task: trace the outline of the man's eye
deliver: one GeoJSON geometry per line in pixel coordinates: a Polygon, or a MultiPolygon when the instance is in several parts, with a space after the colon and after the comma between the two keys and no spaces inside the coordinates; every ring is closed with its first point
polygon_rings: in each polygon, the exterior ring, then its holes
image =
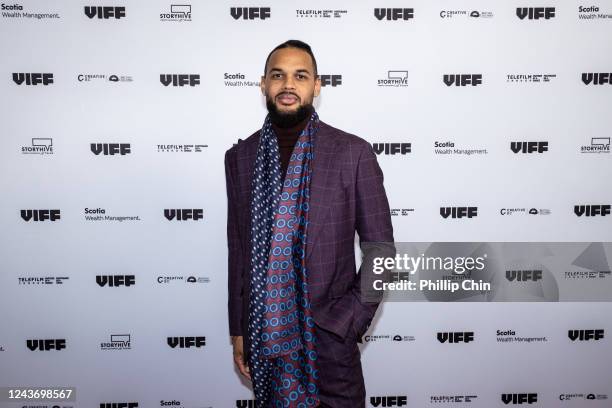
{"type": "Polygon", "coordinates": [[[281,74],[277,73],[276,74],[272,74],[273,79],[274,78],[278,78],[281,77],[281,74]]]}
{"type": "Polygon", "coordinates": [[[299,74],[296,76],[300,79],[304,79],[306,77],[303,75],[299,74]]]}

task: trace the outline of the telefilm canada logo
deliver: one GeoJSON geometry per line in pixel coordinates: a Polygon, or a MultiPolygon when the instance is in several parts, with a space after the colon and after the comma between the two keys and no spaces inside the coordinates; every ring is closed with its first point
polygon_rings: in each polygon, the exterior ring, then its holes
{"type": "Polygon", "coordinates": [[[302,19],[336,19],[344,16],[349,12],[345,9],[296,9],[296,17],[302,19]]]}
{"type": "Polygon", "coordinates": [[[580,153],[593,154],[610,154],[610,143],[611,137],[590,137],[590,144],[586,145],[582,145],[580,148],[580,153]]]}
{"type": "Polygon", "coordinates": [[[413,208],[391,208],[390,211],[392,217],[403,217],[407,216],[415,211],[415,209],[413,208]]]}
{"type": "Polygon", "coordinates": [[[199,153],[203,152],[208,145],[204,144],[157,144],[157,153],[199,153]]]}
{"type": "Polygon", "coordinates": [[[81,73],[77,75],[77,81],[80,83],[118,83],[133,82],[133,76],[128,75],[106,74],[89,74],[81,73]]]}
{"type": "Polygon", "coordinates": [[[377,82],[377,86],[382,87],[408,87],[408,70],[388,70],[387,73],[386,78],[378,79],[377,82]]]}
{"type": "Polygon", "coordinates": [[[463,403],[467,403],[476,402],[474,401],[477,397],[477,395],[437,395],[433,396],[430,396],[430,403],[434,404],[447,403],[454,404],[463,403]]]}
{"type": "Polygon", "coordinates": [[[56,20],[60,18],[60,14],[53,12],[41,11],[39,10],[33,11],[19,3],[8,4],[2,3],[0,6],[0,15],[4,18],[36,20],[56,20]]]}
{"type": "Polygon", "coordinates": [[[528,74],[520,73],[516,73],[512,74],[506,74],[506,83],[530,83],[532,84],[549,83],[558,76],[555,74],[546,74],[532,73],[528,74]]]}
{"type": "Polygon", "coordinates": [[[109,340],[100,343],[100,349],[105,351],[112,350],[132,350],[131,343],[131,334],[111,334],[109,340]]]}
{"type": "Polygon", "coordinates": [[[34,277],[18,277],[18,285],[35,286],[58,285],[63,285],[65,281],[69,280],[69,277],[53,276],[38,276],[34,277]]]}
{"type": "Polygon", "coordinates": [[[190,4],[171,4],[169,11],[163,12],[160,13],[160,21],[167,22],[192,22],[191,15],[192,9],[190,4]]]}
{"type": "Polygon", "coordinates": [[[54,154],[53,145],[53,138],[31,138],[31,146],[22,146],[21,149],[22,154],[48,155],[54,154]]]}

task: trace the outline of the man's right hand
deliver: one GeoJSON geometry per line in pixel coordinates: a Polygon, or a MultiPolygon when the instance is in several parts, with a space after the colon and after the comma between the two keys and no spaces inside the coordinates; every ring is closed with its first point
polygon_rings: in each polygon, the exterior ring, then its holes
{"type": "Polygon", "coordinates": [[[245,361],[244,356],[244,345],[243,336],[231,336],[231,339],[233,347],[233,354],[234,362],[242,375],[251,380],[250,371],[248,365],[245,361]]]}

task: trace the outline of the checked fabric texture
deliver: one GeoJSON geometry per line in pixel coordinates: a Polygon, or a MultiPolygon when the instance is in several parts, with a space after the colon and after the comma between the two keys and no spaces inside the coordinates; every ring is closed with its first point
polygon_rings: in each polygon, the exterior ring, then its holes
{"type": "Polygon", "coordinates": [[[308,272],[305,266],[306,238],[308,224],[309,194],[311,175],[312,148],[319,123],[318,114],[314,111],[307,125],[298,138],[290,159],[284,181],[282,182],[278,143],[268,115],[263,125],[253,174],[251,210],[252,222],[251,236],[252,244],[248,335],[250,339],[251,352],[249,364],[257,403],[265,407],[316,407],[319,400],[316,342],[308,286],[308,272]]]}

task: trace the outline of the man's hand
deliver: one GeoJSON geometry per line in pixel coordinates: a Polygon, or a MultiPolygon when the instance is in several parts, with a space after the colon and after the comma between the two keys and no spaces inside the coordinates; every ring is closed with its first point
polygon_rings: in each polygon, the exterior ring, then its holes
{"type": "Polygon", "coordinates": [[[247,364],[244,359],[244,347],[243,336],[231,336],[231,339],[233,347],[233,354],[234,362],[242,375],[251,380],[250,370],[247,364]]]}

